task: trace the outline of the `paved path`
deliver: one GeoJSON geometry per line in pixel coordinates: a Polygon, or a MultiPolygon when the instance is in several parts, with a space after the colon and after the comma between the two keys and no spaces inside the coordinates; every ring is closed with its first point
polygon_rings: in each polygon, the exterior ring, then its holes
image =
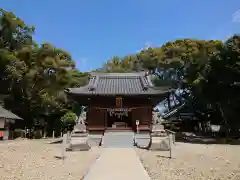
{"type": "Polygon", "coordinates": [[[103,137],[102,146],[102,147],[107,148],[133,148],[134,132],[105,132],[103,137]]]}
{"type": "Polygon", "coordinates": [[[87,175],[85,176],[84,180],[151,180],[149,176],[142,165],[136,153],[133,148],[105,148],[102,153],[98,160],[95,163],[90,169],[87,175]]]}

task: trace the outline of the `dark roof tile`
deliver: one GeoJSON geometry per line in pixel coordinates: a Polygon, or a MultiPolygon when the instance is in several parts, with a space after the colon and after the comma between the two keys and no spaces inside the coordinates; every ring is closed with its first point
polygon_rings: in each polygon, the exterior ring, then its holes
{"type": "Polygon", "coordinates": [[[5,109],[1,106],[0,107],[0,118],[13,119],[17,120],[18,119],[23,119],[21,118],[9,111],[5,109]]]}
{"type": "Polygon", "coordinates": [[[140,72],[142,73],[95,73],[91,74],[89,82],[89,84],[85,86],[78,88],[70,88],[69,91],[70,94],[82,94],[82,95],[86,94],[99,95],[120,95],[153,94],[160,94],[165,93],[170,89],[168,88],[164,88],[158,89],[153,87],[152,83],[148,77],[144,73],[140,72]]]}

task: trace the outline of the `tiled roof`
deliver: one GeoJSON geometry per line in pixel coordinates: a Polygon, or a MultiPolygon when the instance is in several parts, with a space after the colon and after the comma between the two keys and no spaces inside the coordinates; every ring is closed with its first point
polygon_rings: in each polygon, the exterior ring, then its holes
{"type": "Polygon", "coordinates": [[[21,118],[9,111],[5,109],[1,106],[0,107],[0,118],[13,119],[17,120],[17,119],[21,120],[19,119],[23,119],[21,118]]]}
{"type": "Polygon", "coordinates": [[[154,87],[149,77],[144,74],[146,73],[92,73],[90,76],[89,84],[85,86],[78,88],[70,88],[68,93],[73,94],[80,94],[85,95],[83,94],[102,95],[127,95],[156,94],[160,94],[167,93],[169,89],[168,88],[164,88],[158,89],[154,87]]]}

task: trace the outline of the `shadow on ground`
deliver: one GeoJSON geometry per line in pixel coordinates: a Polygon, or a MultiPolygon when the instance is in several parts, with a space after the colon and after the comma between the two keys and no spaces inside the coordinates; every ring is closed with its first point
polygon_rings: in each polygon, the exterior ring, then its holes
{"type": "Polygon", "coordinates": [[[230,138],[227,142],[225,138],[214,137],[198,136],[183,136],[181,137],[176,137],[176,142],[192,143],[195,144],[223,144],[236,145],[240,145],[240,139],[232,139],[230,138]]]}

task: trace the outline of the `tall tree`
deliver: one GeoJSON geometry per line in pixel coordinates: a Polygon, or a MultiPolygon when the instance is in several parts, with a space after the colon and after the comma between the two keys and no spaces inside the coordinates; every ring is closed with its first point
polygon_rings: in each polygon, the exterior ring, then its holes
{"type": "Polygon", "coordinates": [[[65,88],[83,85],[87,79],[87,73],[80,73],[75,67],[75,63],[70,54],[63,50],[55,47],[49,43],[45,43],[39,46],[32,39],[32,35],[34,32],[34,27],[31,27],[25,24],[23,20],[16,16],[12,12],[8,12],[1,9],[0,12],[0,79],[1,86],[7,88],[1,88],[1,93],[8,93],[9,95],[5,102],[6,108],[11,110],[23,118],[26,125],[30,127],[39,124],[44,126],[49,124],[53,125],[53,121],[60,121],[60,117],[69,109],[73,108],[75,102],[69,102],[64,92],[65,88]]]}

